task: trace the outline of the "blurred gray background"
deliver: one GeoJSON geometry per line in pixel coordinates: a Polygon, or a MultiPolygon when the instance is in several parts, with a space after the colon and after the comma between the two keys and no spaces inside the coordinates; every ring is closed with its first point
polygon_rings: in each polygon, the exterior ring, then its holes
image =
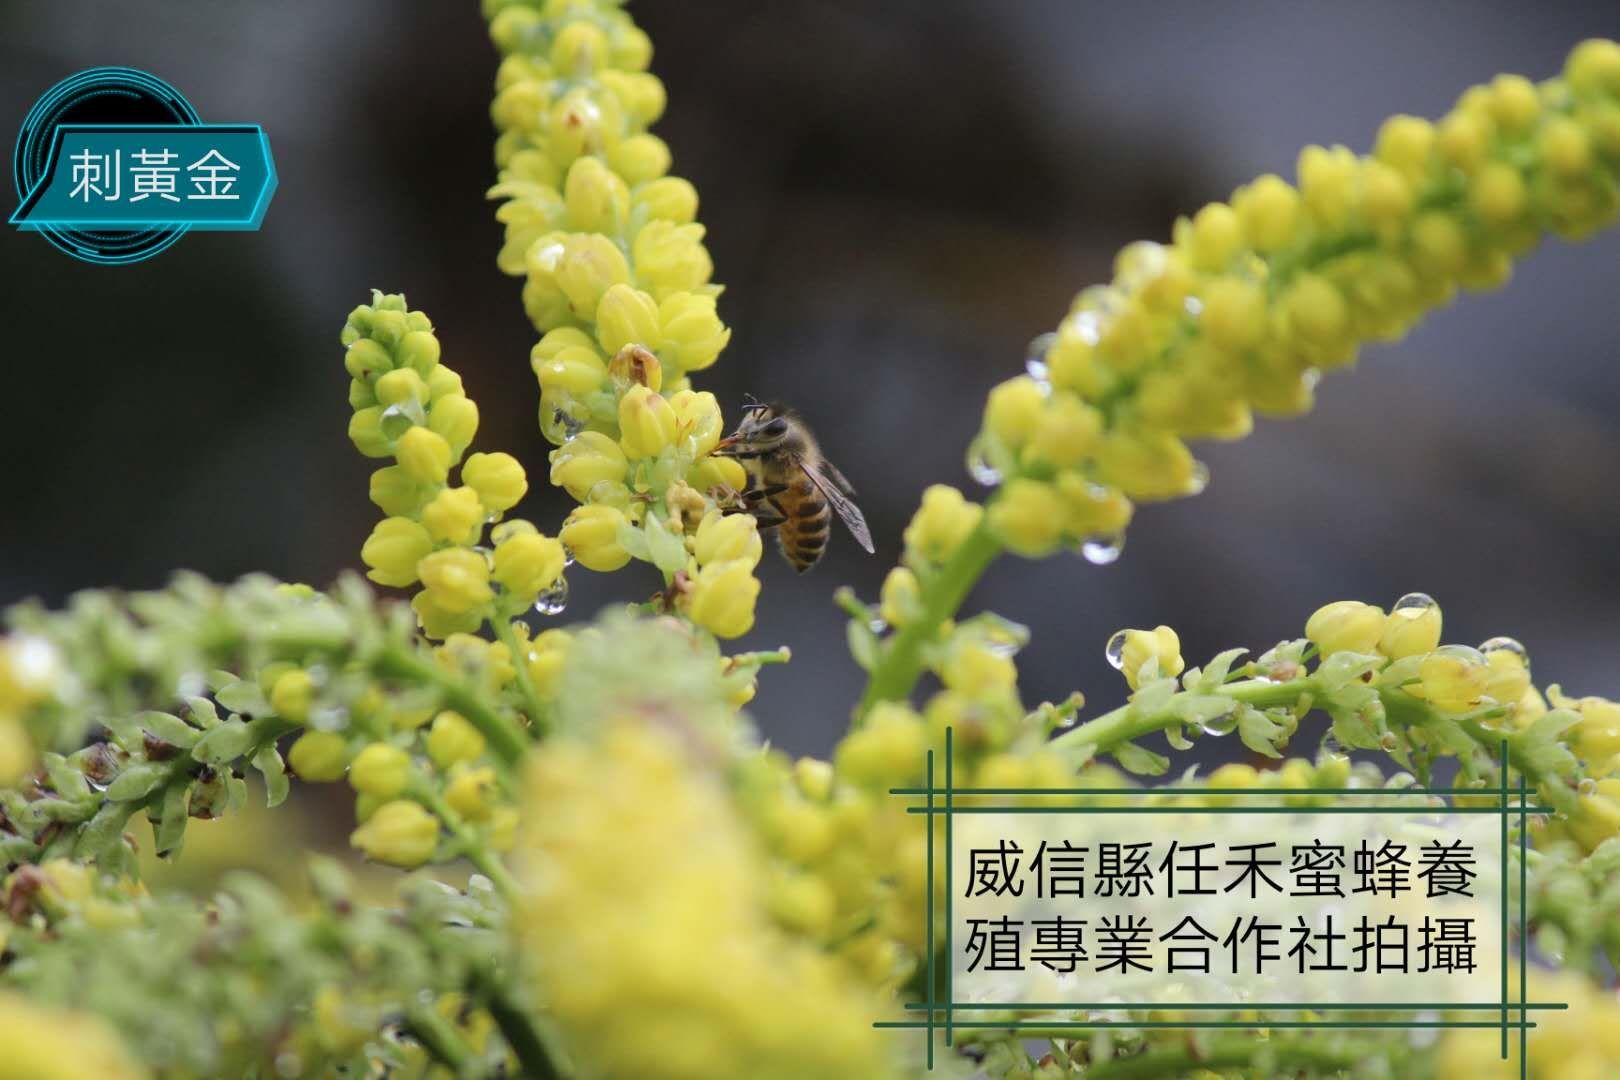
{"type": "MultiPolygon", "coordinates": [[[[922,486],[939,481],[971,487],[961,461],[987,388],[1019,368],[1027,339],[1055,325],[1075,291],[1108,276],[1113,250],[1135,237],[1165,239],[1173,219],[1266,170],[1291,175],[1297,149],[1313,140],[1365,149],[1388,113],[1440,114],[1464,87],[1506,69],[1544,78],[1583,36],[1620,36],[1617,3],[1110,4],[1067,2],[646,2],[631,7],[653,38],[672,105],[658,128],[699,190],[733,345],[702,382],[732,405],[745,391],[798,404],[860,491],[880,551],[868,559],[841,533],[820,568],[801,578],[771,554],[753,646],[791,645],[794,663],[768,672],[754,710],[769,737],[794,752],[827,752],[861,687],[830,596],[841,582],[874,596],[922,486]]],[[[281,184],[259,234],[193,234],[148,263],[113,270],[79,264],[33,236],[2,230],[5,496],[0,501],[0,603],[37,595],[54,604],[83,586],[155,587],[179,566],[227,579],[253,569],[323,585],[351,567],[377,513],[364,496],[370,464],[351,450],[338,328],[371,286],[403,291],[431,316],[484,416],[479,445],[513,451],[542,479],[546,469],[518,283],[496,271],[488,101],[495,60],[475,3],[13,0],[0,6],[0,130],[13,132],[38,94],[80,68],[113,63],[142,67],[179,87],[208,121],[260,121],[271,137],[281,184]]],[[[1098,710],[1121,701],[1125,687],[1102,659],[1114,628],[1174,624],[1192,663],[1235,643],[1260,648],[1297,633],[1318,603],[1347,596],[1385,604],[1417,588],[1444,604],[1449,641],[1512,633],[1529,646],[1539,680],[1620,696],[1620,303],[1620,233],[1574,248],[1552,243],[1529,258],[1504,293],[1463,299],[1398,345],[1368,349],[1357,373],[1327,379],[1312,418],[1262,426],[1242,443],[1199,448],[1214,477],[1203,496],[1141,511],[1121,561],[1099,569],[1074,558],[998,564],[973,599],[1033,627],[1021,668],[1030,703],[1084,687],[1098,710]]],[[[656,587],[645,566],[606,577],[573,570],[571,619],[656,587]]],[[[520,511],[550,529],[567,513],[566,497],[540,482],[520,511]]]]}

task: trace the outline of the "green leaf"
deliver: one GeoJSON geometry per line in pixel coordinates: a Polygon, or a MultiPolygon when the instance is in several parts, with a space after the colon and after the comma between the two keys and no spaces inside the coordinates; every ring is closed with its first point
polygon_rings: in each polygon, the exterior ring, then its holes
{"type": "Polygon", "coordinates": [[[69,800],[89,797],[91,793],[86,777],[60,754],[46,752],[43,756],[43,763],[52,788],[61,796],[69,800]]]}
{"type": "Polygon", "coordinates": [[[256,683],[243,680],[238,681],[222,688],[216,692],[215,699],[229,711],[251,715],[261,715],[271,711],[268,701],[256,683]]]}
{"type": "Polygon", "coordinates": [[[12,864],[33,861],[37,851],[35,843],[27,837],[18,836],[0,835],[0,869],[12,864]]]}
{"type": "Polygon", "coordinates": [[[847,624],[846,633],[851,654],[859,666],[865,670],[870,671],[876,666],[880,652],[880,645],[876,635],[867,624],[859,620],[851,619],[847,624]]]}
{"type": "Polygon", "coordinates": [[[183,780],[172,784],[164,791],[160,814],[154,827],[154,843],[156,852],[160,857],[171,859],[179,854],[189,817],[189,804],[192,785],[189,780],[183,780]]]}
{"type": "Polygon", "coordinates": [[[229,807],[233,811],[239,811],[246,805],[247,797],[247,786],[245,780],[231,771],[225,774],[225,784],[229,807]]]}
{"type": "Polygon", "coordinates": [[[219,721],[219,717],[213,701],[205,697],[187,697],[185,700],[193,722],[197,726],[205,730],[214,727],[219,721]]]}
{"type": "Polygon", "coordinates": [[[106,859],[117,845],[121,844],[123,830],[135,808],[133,803],[107,802],[82,829],[74,849],[74,856],[83,861],[93,861],[100,862],[106,859]]]}
{"type": "Polygon", "coordinates": [[[651,561],[651,553],[646,533],[627,522],[620,525],[617,531],[617,542],[633,558],[643,561],[651,561]]]}
{"type": "Polygon", "coordinates": [[[253,756],[251,760],[252,765],[260,771],[264,778],[267,795],[267,806],[272,808],[278,806],[288,797],[289,785],[285,770],[285,764],[275,744],[271,743],[260,748],[253,756]]]}
{"type": "Polygon", "coordinates": [[[1126,741],[1113,748],[1112,753],[1121,766],[1130,772],[1141,775],[1160,776],[1168,770],[1169,759],[1165,756],[1141,747],[1130,741],[1126,741]]]}
{"type": "Polygon", "coordinates": [[[1158,715],[1168,707],[1176,692],[1177,686],[1175,678],[1162,678],[1157,676],[1157,659],[1151,658],[1141,666],[1144,673],[1152,678],[1139,680],[1139,688],[1130,698],[1130,711],[1133,716],[1149,717],[1158,715]]]}
{"type": "Polygon", "coordinates": [[[1342,745],[1351,749],[1374,750],[1381,748],[1380,736],[1374,724],[1359,710],[1344,710],[1337,712],[1334,716],[1331,730],[1334,737],[1342,745]]]}
{"type": "Polygon", "coordinates": [[[1249,652],[1243,648],[1235,648],[1224,651],[1216,656],[1203,668],[1197,681],[1197,688],[1206,691],[1215,689],[1226,682],[1232,666],[1238,658],[1249,652]]]}
{"type": "Polygon", "coordinates": [[[167,779],[170,773],[167,765],[149,762],[137,762],[127,767],[111,782],[105,793],[108,800],[115,802],[125,802],[139,800],[149,794],[167,779]]]}
{"type": "Polygon", "coordinates": [[[1239,717],[1238,730],[1242,743],[1255,752],[1271,758],[1282,757],[1277,745],[1287,737],[1288,729],[1261,710],[1245,709],[1239,717]]]}
{"type": "Polygon", "coordinates": [[[246,753],[255,736],[254,730],[242,720],[233,718],[220,724],[209,731],[191,748],[192,756],[201,762],[218,765],[237,759],[246,753]]]}
{"type": "Polygon", "coordinates": [[[203,733],[178,717],[171,714],[157,711],[149,711],[139,714],[135,719],[147,731],[164,742],[182,749],[189,749],[196,744],[203,733]]]}
{"type": "Polygon", "coordinates": [[[669,531],[656,514],[648,513],[643,526],[652,562],[665,574],[672,574],[687,567],[688,553],[683,539],[678,535],[669,531]]]}

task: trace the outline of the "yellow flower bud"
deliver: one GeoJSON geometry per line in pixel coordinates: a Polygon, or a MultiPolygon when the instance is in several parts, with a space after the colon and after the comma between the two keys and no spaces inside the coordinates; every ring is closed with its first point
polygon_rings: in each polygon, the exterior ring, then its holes
{"type": "Polygon", "coordinates": [[[417,564],[432,550],[433,538],[425,527],[407,518],[398,516],[385,519],[377,524],[362,547],[361,558],[369,568],[367,576],[378,584],[397,587],[409,585],[418,580],[417,564]]]}
{"type": "Polygon", "coordinates": [[[570,167],[565,182],[564,195],[570,226],[581,232],[614,234],[618,231],[629,211],[630,195],[624,180],[615,174],[597,157],[577,158],[570,167]]]}
{"type": "Polygon", "coordinates": [[[350,843],[372,860],[411,869],[431,860],[438,843],[439,823],[433,815],[413,801],[397,799],[379,806],[365,822],[351,834],[350,843]]]}
{"type": "Polygon", "coordinates": [[[721,638],[735,638],[747,633],[753,626],[755,605],[760,589],[760,582],[752,575],[752,565],[742,560],[712,563],[705,566],[692,578],[690,591],[686,598],[688,618],[721,638]]]}
{"type": "Polygon", "coordinates": [[[445,793],[445,799],[449,806],[466,821],[480,823],[489,820],[492,810],[491,801],[498,791],[494,769],[486,766],[477,768],[458,767],[445,793]]]}
{"type": "Polygon", "coordinates": [[[1102,414],[1073,394],[1058,391],[1047,398],[1029,444],[1030,450],[1041,460],[1060,468],[1069,468],[1079,465],[1097,446],[1102,428],[1102,414]]]}
{"type": "Polygon", "coordinates": [[[667,295],[658,306],[661,335],[660,352],[683,371],[694,371],[706,369],[713,364],[730,339],[731,332],[718,317],[714,296],[681,291],[667,295]]]}
{"type": "Polygon", "coordinates": [[[547,701],[553,700],[558,693],[573,639],[568,631],[558,628],[544,631],[536,637],[529,652],[527,663],[529,675],[539,697],[547,701]]]}
{"type": "Polygon", "coordinates": [[[482,622],[482,615],[476,610],[451,610],[443,605],[438,595],[424,590],[412,597],[411,606],[424,635],[434,639],[441,639],[456,633],[467,633],[477,630],[482,622]]]}
{"type": "Polygon", "coordinates": [[[551,452],[550,482],[563,487],[576,499],[585,500],[593,488],[602,483],[618,483],[624,480],[628,467],[624,451],[610,436],[595,431],[582,431],[551,452]]]}
{"type": "Polygon", "coordinates": [[[1377,161],[1364,163],[1362,174],[1362,209],[1368,223],[1386,235],[1393,234],[1407,221],[1413,209],[1414,195],[1412,187],[1397,169],[1377,161]]]}
{"type": "Polygon", "coordinates": [[[1012,659],[979,645],[972,644],[956,648],[939,672],[941,680],[948,689],[977,698],[983,698],[1003,693],[1015,687],[1017,671],[1012,659]]]}
{"type": "Polygon", "coordinates": [[[1300,199],[1298,193],[1285,181],[1273,174],[1266,174],[1238,191],[1233,198],[1232,208],[1238,216],[1250,245],[1262,253],[1275,251],[1290,244],[1296,235],[1300,199]]]}
{"type": "Polygon", "coordinates": [[[652,296],[626,284],[615,284],[604,293],[595,313],[597,340],[608,354],[616,354],[627,345],[638,344],[649,350],[658,349],[660,342],[659,309],[652,296]]]}
{"type": "Polygon", "coordinates": [[[343,737],[333,732],[307,731],[293,743],[288,752],[288,763],[295,774],[301,779],[312,782],[332,782],[341,778],[347,763],[347,746],[343,737]]]}
{"type": "Polygon", "coordinates": [[[631,244],[638,282],[661,301],[674,293],[695,291],[707,282],[712,272],[712,262],[701,241],[705,231],[703,226],[695,223],[679,225],[667,221],[655,220],[644,225],[631,244]]]}
{"type": "Polygon", "coordinates": [[[634,459],[655,457],[674,442],[677,428],[677,419],[668,401],[657,393],[643,386],[634,385],[620,399],[618,410],[620,430],[620,444],[626,458],[634,459]]]}
{"type": "Polygon", "coordinates": [[[1606,779],[1598,782],[1598,789],[1596,793],[1581,796],[1568,823],[1570,833],[1586,852],[1590,852],[1607,840],[1620,834],[1620,780],[1606,779]]]}
{"type": "Polygon", "coordinates": [[[355,758],[350,768],[349,783],[358,792],[382,800],[392,799],[404,792],[410,778],[411,756],[403,749],[387,743],[372,743],[364,748],[355,758]]]}
{"type": "Polygon", "coordinates": [[[699,491],[708,491],[717,487],[737,491],[745,490],[747,483],[746,469],[734,458],[709,456],[697,461],[687,475],[687,483],[699,491]]]}
{"type": "Polygon", "coordinates": [[[1489,153],[1491,134],[1489,121],[1481,117],[1458,111],[1447,115],[1437,126],[1437,141],[1441,154],[1449,163],[1465,173],[1471,174],[1484,163],[1489,153]]]}
{"type": "Polygon", "coordinates": [[[377,401],[384,406],[400,405],[409,402],[424,403],[428,400],[429,392],[427,384],[415,370],[408,368],[402,368],[384,374],[377,379],[374,390],[377,401]]]}
{"type": "Polygon", "coordinates": [[[276,714],[286,720],[300,724],[306,722],[314,694],[314,683],[309,673],[301,669],[294,669],[279,676],[271,689],[269,703],[276,714]]]}
{"type": "Polygon", "coordinates": [[[1401,598],[1391,609],[1378,645],[1379,651],[1392,660],[1429,652],[1438,646],[1442,627],[1442,614],[1438,605],[1426,594],[1414,593],[1401,598]]]}
{"type": "Polygon", "coordinates": [[[453,456],[450,444],[442,435],[425,427],[413,426],[400,437],[395,446],[395,454],[400,465],[416,482],[435,485],[445,483],[453,456]]]}
{"type": "Polygon", "coordinates": [[[483,754],[486,746],[485,736],[459,713],[447,710],[439,713],[435,719],[426,739],[426,748],[430,757],[438,768],[447,770],[457,763],[474,760],[483,754]]]}
{"type": "Polygon", "coordinates": [[[463,394],[447,394],[433,402],[428,414],[428,428],[442,436],[450,446],[452,460],[458,460],[472,442],[478,428],[479,416],[477,405],[463,394]]]}
{"type": "Polygon", "coordinates": [[[1376,652],[1386,624],[1386,616],[1381,608],[1356,601],[1335,601],[1319,608],[1308,620],[1305,627],[1305,636],[1316,645],[1323,659],[1342,651],[1369,655],[1376,652]]]}
{"type": "Polygon", "coordinates": [[[514,595],[531,602],[536,595],[553,585],[563,572],[565,560],[563,546],[558,540],[532,533],[511,537],[496,545],[493,555],[495,579],[514,595]]]}
{"type": "Polygon", "coordinates": [[[1615,759],[1620,753],[1620,704],[1595,696],[1588,696],[1572,703],[1579,715],[1579,720],[1574,729],[1573,746],[1583,762],[1588,763],[1590,775],[1601,776],[1614,771],[1615,759]]]}
{"type": "Polygon", "coordinates": [[[1593,38],[1583,41],[1572,50],[1565,64],[1564,74],[1572,92],[1582,98],[1603,96],[1620,97],[1620,45],[1613,41],[1593,38]]]}
{"type": "Polygon", "coordinates": [[[609,374],[622,384],[638,384],[656,392],[662,389],[662,366],[657,357],[639,344],[627,344],[618,351],[608,365],[609,374]]]}
{"type": "Polygon", "coordinates": [[[947,485],[931,485],[923,494],[921,505],[904,532],[904,540],[908,551],[929,562],[944,562],[980,523],[985,509],[981,505],[966,501],[958,490],[947,485]]]}
{"type": "Polygon", "coordinates": [[[695,188],[686,180],[676,177],[664,177],[649,182],[639,187],[634,196],[635,205],[646,208],[650,218],[666,220],[676,224],[687,224],[695,219],[698,206],[698,198],[695,188]]]}
{"type": "Polygon", "coordinates": [[[606,381],[607,367],[593,343],[583,346],[572,346],[552,351],[542,356],[543,341],[536,345],[531,355],[531,364],[542,390],[581,395],[597,390],[606,381]]]}
{"type": "Polygon", "coordinates": [[[489,570],[484,555],[466,548],[450,548],[426,555],[418,565],[418,572],[425,588],[432,594],[435,603],[451,614],[467,613],[493,599],[493,592],[489,585],[489,570]]]}
{"type": "Polygon", "coordinates": [[[1337,288],[1318,274],[1300,273],[1288,291],[1286,309],[1290,327],[1302,340],[1315,345],[1330,346],[1345,340],[1350,328],[1349,308],[1343,296],[1337,288]]]}
{"type": "Polygon", "coordinates": [[[1448,645],[1424,656],[1419,667],[1420,684],[1414,688],[1420,696],[1442,711],[1450,713],[1463,713],[1478,707],[1484,698],[1490,670],[1477,650],[1448,645]]]}
{"type": "Polygon", "coordinates": [[[608,154],[610,165],[630,183],[637,185],[660,178],[668,172],[672,162],[672,155],[666,143],[659,137],[646,133],[638,133],[626,137],[610,150],[608,154]]]}
{"type": "Polygon", "coordinates": [[[1397,115],[1389,118],[1380,126],[1375,145],[1375,155],[1381,161],[1413,179],[1420,179],[1428,170],[1435,141],[1434,127],[1429,121],[1409,115],[1397,115]]]}
{"type": "Polygon", "coordinates": [[[460,545],[469,545],[476,541],[485,519],[485,511],[480,502],[476,491],[469,487],[444,488],[421,510],[422,523],[434,540],[451,542],[460,545]]]}
{"type": "Polygon", "coordinates": [[[35,750],[23,725],[11,716],[0,714],[0,789],[16,788],[33,768],[35,763],[35,750]]]}
{"type": "Polygon", "coordinates": [[[1513,166],[1500,162],[1485,164],[1469,181],[1469,205],[1482,222],[1490,226],[1502,226],[1513,222],[1525,211],[1528,201],[1527,191],[1522,175],[1513,166]]]}
{"type": "Polygon", "coordinates": [[[1118,429],[1109,432],[1100,443],[1095,457],[1097,476],[1104,484],[1114,486],[1136,500],[1173,498],[1196,491],[1202,483],[1197,465],[1183,441],[1164,432],[1150,429],[1118,429]]]}
{"type": "Polygon", "coordinates": [[[750,515],[742,513],[724,513],[712,509],[701,519],[693,543],[693,553],[701,565],[734,560],[744,562],[750,569],[757,566],[762,556],[762,541],[758,533],[756,520],[750,515]]]}
{"type": "Polygon", "coordinates": [[[1134,512],[1134,505],[1119,490],[1094,483],[1077,473],[1069,472],[1059,477],[1057,487],[1065,502],[1065,532],[1075,537],[1109,536],[1121,533],[1129,523],[1134,512]]]}
{"type": "Polygon", "coordinates": [[[1040,481],[1019,477],[1010,481],[989,505],[990,523],[1010,550],[1027,557],[1039,557],[1049,553],[1055,548],[1064,531],[1067,517],[1065,505],[1054,486],[1040,481]]]}
{"type": "Polygon", "coordinates": [[[1339,229],[1344,227],[1350,214],[1355,208],[1356,183],[1359,166],[1359,159],[1345,147],[1339,146],[1329,149],[1318,146],[1308,146],[1301,151],[1297,165],[1300,192],[1314,219],[1325,228],[1339,229]]]}
{"type": "Polygon", "coordinates": [[[380,405],[357,409],[351,418],[348,429],[348,436],[362,456],[375,458],[388,457],[394,452],[382,430],[382,414],[384,410],[380,405]]]}
{"type": "Polygon", "coordinates": [[[458,373],[447,366],[440,364],[432,369],[426,379],[430,400],[435,401],[447,395],[464,393],[462,381],[458,373]]]}
{"type": "Polygon", "coordinates": [[[837,773],[852,783],[880,790],[906,782],[924,773],[928,746],[927,730],[921,718],[906,705],[882,701],[870,710],[864,723],[841,741],[835,755],[837,773]]]}
{"type": "Polygon", "coordinates": [[[393,366],[393,359],[388,349],[376,341],[369,338],[360,338],[347,347],[344,359],[345,368],[352,377],[359,380],[370,380],[382,373],[390,371],[393,366]]]}
{"type": "Polygon", "coordinates": [[[1511,135],[1525,132],[1536,122],[1541,110],[1540,97],[1536,85],[1522,75],[1500,74],[1494,78],[1489,86],[1489,96],[1488,107],[1495,122],[1503,132],[1511,135]]]}
{"type": "Polygon", "coordinates": [[[609,572],[621,568],[631,559],[619,540],[619,530],[629,522],[624,513],[615,507],[603,504],[589,504],[575,508],[564,522],[559,538],[581,566],[594,571],[609,572]]]}
{"type": "Polygon", "coordinates": [[[916,575],[907,567],[896,567],[890,570],[883,583],[880,595],[880,615],[888,625],[897,628],[907,625],[921,613],[921,587],[916,575]]]}
{"type": "Polygon", "coordinates": [[[1522,645],[1510,638],[1498,637],[1484,642],[1480,647],[1488,668],[1485,694],[1497,703],[1504,705],[1517,705],[1532,689],[1527,656],[1522,645]]]}
{"type": "Polygon", "coordinates": [[[566,297],[570,309],[577,318],[588,319],[594,315],[603,296],[610,287],[629,280],[629,266],[623,253],[608,237],[595,233],[575,233],[567,237],[554,275],[555,283],[566,297]]]}
{"type": "Polygon", "coordinates": [[[1228,350],[1241,351],[1255,347],[1264,339],[1266,328],[1266,306],[1264,294],[1256,284],[1233,277],[1220,277],[1211,282],[1205,291],[1202,324],[1205,332],[1213,343],[1228,350]]]}
{"type": "Polygon", "coordinates": [[[397,464],[376,470],[370,478],[369,495],[372,502],[390,516],[406,516],[415,512],[419,499],[417,484],[414,479],[397,464]]]}
{"type": "Polygon", "coordinates": [[[481,504],[492,513],[501,514],[515,506],[523,497],[527,490],[526,474],[521,464],[512,456],[503,452],[472,454],[461,469],[461,478],[464,484],[475,491],[481,504]]]}
{"type": "Polygon", "coordinates": [[[992,389],[988,396],[984,417],[984,428],[1010,449],[1018,449],[1033,435],[1046,407],[1046,394],[1033,378],[1023,375],[1004,381],[992,389]]]}
{"type": "Polygon", "coordinates": [[[1213,272],[1224,269],[1241,248],[1243,241],[1243,227],[1237,215],[1230,206],[1220,203],[1211,203],[1202,208],[1190,221],[1184,244],[1188,258],[1196,269],[1213,272]]]}
{"type": "Polygon", "coordinates": [[[708,454],[715,448],[723,434],[724,422],[719,404],[714,394],[708,391],[679,390],[668,399],[677,419],[679,438],[692,437],[694,456],[701,457],[708,454]]]}
{"type": "Polygon", "coordinates": [[[1151,662],[1156,664],[1156,676],[1149,671],[1150,677],[1174,677],[1184,670],[1185,665],[1180,653],[1179,637],[1171,627],[1161,625],[1150,631],[1131,629],[1119,631],[1108,642],[1106,654],[1111,664],[1121,671],[1132,690],[1138,689],[1144,667],[1151,662]]]}
{"type": "Polygon", "coordinates": [[[1411,231],[1412,257],[1419,267],[1435,274],[1450,277],[1460,272],[1468,261],[1468,239],[1462,225],[1452,215],[1439,211],[1430,211],[1417,216],[1411,231]]]}
{"type": "MultiPolygon", "coordinates": [[[[426,379],[439,364],[441,349],[440,343],[430,329],[413,329],[403,335],[395,351],[396,360],[401,367],[408,367],[426,379]]],[[[407,320],[416,318],[419,313],[412,313],[407,320]]]]}

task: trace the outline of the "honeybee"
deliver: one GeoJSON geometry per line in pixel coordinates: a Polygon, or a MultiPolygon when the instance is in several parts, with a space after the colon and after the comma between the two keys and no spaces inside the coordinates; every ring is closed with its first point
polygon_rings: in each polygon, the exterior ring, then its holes
{"type": "Polygon", "coordinates": [[[864,516],[853,501],[855,491],[839,470],[824,458],[814,437],[797,414],[778,403],[764,404],[750,399],[744,405],[744,416],[736,432],[719,443],[715,451],[738,459],[749,474],[751,487],[740,496],[763,530],[775,527],[781,552],[800,574],[812,567],[822,557],[829,539],[831,514],[835,511],[856,540],[869,554],[875,551],[864,516]]]}

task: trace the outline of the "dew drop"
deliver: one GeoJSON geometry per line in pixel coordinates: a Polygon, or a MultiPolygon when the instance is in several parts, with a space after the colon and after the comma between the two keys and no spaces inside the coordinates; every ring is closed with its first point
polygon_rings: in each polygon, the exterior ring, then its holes
{"type": "Polygon", "coordinates": [[[1128,631],[1120,630],[1109,639],[1105,648],[1105,656],[1108,662],[1114,669],[1119,670],[1123,668],[1123,654],[1127,640],[1128,631]]]}
{"type": "Polygon", "coordinates": [[[1391,614],[1399,614],[1406,618],[1417,618],[1438,607],[1437,602],[1427,594],[1419,592],[1413,592],[1403,596],[1396,601],[1391,610],[1391,614]]]}
{"type": "Polygon", "coordinates": [[[1517,656],[1528,666],[1528,656],[1526,648],[1516,639],[1506,636],[1495,636],[1481,643],[1478,648],[1481,654],[1488,656],[1492,653],[1500,651],[1509,652],[1517,656]]]}
{"type": "Polygon", "coordinates": [[[868,628],[874,635],[881,635],[887,631],[888,625],[886,621],[881,618],[873,618],[868,621],[868,628]]]}
{"type": "Polygon", "coordinates": [[[564,556],[564,564],[565,568],[573,566],[576,560],[573,551],[565,544],[562,545],[564,556]]]}
{"type": "Polygon", "coordinates": [[[1200,461],[1194,461],[1190,475],[1184,490],[1186,495],[1196,495],[1202,493],[1208,485],[1210,473],[1206,464],[1200,461]]]}
{"type": "Polygon", "coordinates": [[[1239,719],[1239,710],[1235,707],[1220,715],[1201,721],[1198,725],[1205,734],[1214,737],[1221,737],[1232,733],[1238,727],[1239,719]]]}
{"type": "Polygon", "coordinates": [[[533,608],[539,614],[547,616],[559,615],[566,609],[569,595],[568,583],[565,577],[559,576],[556,582],[538,595],[533,608]]]}
{"type": "Polygon", "coordinates": [[[380,416],[380,429],[383,436],[389,440],[396,440],[402,437],[416,423],[402,405],[396,404],[386,408],[380,416]]]}
{"type": "Polygon", "coordinates": [[[1028,375],[1039,384],[1044,391],[1050,391],[1050,376],[1049,367],[1046,357],[1056,342],[1057,334],[1048,332],[1041,334],[1031,341],[1026,352],[1025,368],[1028,375]]]}
{"type": "Polygon", "coordinates": [[[1083,559],[1095,565],[1108,565],[1118,560],[1124,549],[1125,535],[1119,531],[1086,537],[1082,542],[1080,548],[1083,559]]]}
{"type": "Polygon", "coordinates": [[[1183,308],[1188,315],[1194,317],[1200,316],[1204,308],[1203,302],[1200,298],[1193,296],[1188,296],[1183,302],[1183,308]]]}
{"type": "Polygon", "coordinates": [[[1583,796],[1589,796],[1595,793],[1597,789],[1595,780],[1591,777],[1581,778],[1577,785],[1578,793],[1583,796]]]}
{"type": "Polygon", "coordinates": [[[966,462],[968,471],[977,482],[990,488],[999,485],[1002,480],[1002,473],[989,462],[982,435],[969,446],[966,462]]]}

